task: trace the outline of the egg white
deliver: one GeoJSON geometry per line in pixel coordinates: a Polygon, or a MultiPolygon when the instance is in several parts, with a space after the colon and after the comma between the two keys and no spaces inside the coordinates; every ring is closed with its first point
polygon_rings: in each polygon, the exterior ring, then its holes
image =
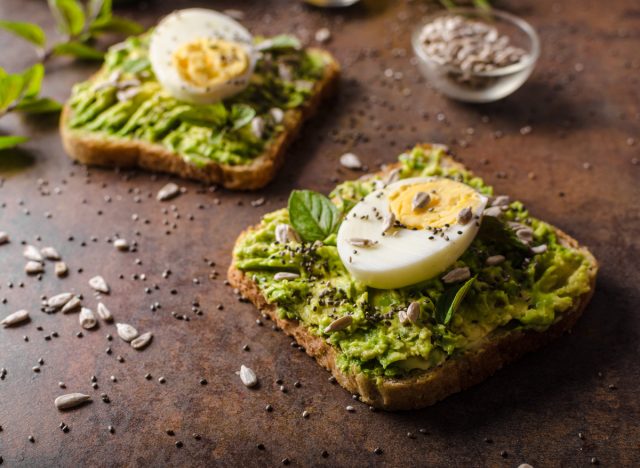
{"type": "Polygon", "coordinates": [[[337,244],[339,256],[352,276],[367,285],[375,288],[386,289],[400,288],[432,278],[443,272],[465,252],[477,234],[482,214],[488,199],[477,192],[478,205],[473,212],[473,219],[465,225],[454,224],[444,230],[442,237],[427,230],[413,230],[405,228],[394,228],[383,235],[384,218],[390,214],[388,195],[400,186],[428,182],[434,178],[412,178],[399,181],[372,192],[354,207],[347,215],[341,225],[337,237],[337,244]],[[349,241],[353,239],[368,239],[376,244],[366,247],[356,247],[349,241]]]}
{"type": "Polygon", "coordinates": [[[152,67],[156,77],[165,90],[179,100],[200,104],[213,103],[231,96],[243,90],[248,84],[254,69],[258,53],[254,49],[252,36],[247,29],[230,17],[212,10],[197,8],[176,11],[165,17],[154,30],[150,39],[149,56],[152,67]],[[183,80],[173,63],[173,54],[181,45],[200,38],[220,39],[239,43],[244,47],[249,57],[249,65],[245,73],[219,84],[205,88],[196,86],[183,80]]]}

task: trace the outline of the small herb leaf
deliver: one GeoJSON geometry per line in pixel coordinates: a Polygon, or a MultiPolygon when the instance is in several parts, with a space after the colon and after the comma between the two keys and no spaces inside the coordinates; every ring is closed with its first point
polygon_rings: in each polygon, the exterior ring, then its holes
{"type": "Polygon", "coordinates": [[[307,190],[297,190],[292,192],[288,202],[289,217],[292,225],[304,241],[311,242],[318,240],[323,240],[336,231],[340,223],[340,213],[333,203],[326,197],[319,193],[307,190]]]}
{"type": "Polygon", "coordinates": [[[468,292],[476,278],[475,275],[464,283],[451,288],[445,291],[439,298],[436,304],[435,314],[437,322],[446,325],[450,322],[454,314],[468,292]]]}
{"type": "Polygon", "coordinates": [[[0,20],[0,28],[4,29],[40,47],[44,46],[46,41],[46,37],[44,32],[38,25],[25,22],[17,22],[4,20],[0,20]]]}
{"type": "Polygon", "coordinates": [[[38,95],[40,91],[45,71],[44,67],[41,63],[37,63],[23,72],[22,71],[23,85],[22,93],[23,99],[27,99],[32,98],[38,95]]]}
{"type": "Polygon", "coordinates": [[[83,31],[85,24],[85,14],[81,3],[77,0],[49,0],[49,5],[52,12],[57,21],[59,29],[63,32],[71,36],[77,36],[83,31]]]}
{"type": "Polygon", "coordinates": [[[90,33],[119,33],[131,35],[141,33],[144,29],[141,25],[134,21],[115,16],[104,16],[98,18],[90,24],[89,29],[90,33]]]}
{"type": "Polygon", "coordinates": [[[256,116],[256,111],[250,106],[242,104],[237,104],[232,106],[229,118],[230,118],[232,129],[235,130],[239,129],[250,123],[252,119],[256,116]]]}
{"type": "Polygon", "coordinates": [[[77,58],[89,60],[103,60],[104,53],[92,47],[77,41],[71,41],[69,42],[56,44],[53,49],[53,52],[57,55],[69,55],[77,58]]]}
{"type": "Polygon", "coordinates": [[[261,51],[275,50],[282,49],[295,49],[297,50],[301,48],[301,43],[296,37],[288,35],[279,35],[266,39],[256,45],[257,49],[261,51]]]}
{"type": "Polygon", "coordinates": [[[20,96],[23,88],[23,79],[21,75],[17,74],[8,74],[0,78],[0,113],[7,110],[20,96]]]}
{"type": "Polygon", "coordinates": [[[29,140],[28,138],[23,136],[14,136],[8,135],[6,136],[0,136],[0,150],[8,149],[16,146],[29,140]]]}
{"type": "Polygon", "coordinates": [[[210,105],[192,106],[187,110],[178,115],[180,120],[186,122],[199,126],[213,128],[221,127],[225,125],[228,117],[228,113],[224,105],[220,102],[210,105]]]}
{"type": "Polygon", "coordinates": [[[16,106],[16,110],[29,114],[39,114],[59,112],[62,107],[60,103],[50,98],[33,98],[31,99],[26,99],[22,101],[16,106]]]}

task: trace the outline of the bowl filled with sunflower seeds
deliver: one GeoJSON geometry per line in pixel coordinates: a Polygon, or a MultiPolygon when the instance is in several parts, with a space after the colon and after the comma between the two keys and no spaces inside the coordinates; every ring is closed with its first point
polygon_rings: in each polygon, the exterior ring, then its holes
{"type": "Polygon", "coordinates": [[[419,69],[432,86],[448,97],[461,101],[478,103],[495,101],[504,98],[520,88],[533,71],[540,52],[540,42],[537,34],[531,25],[518,17],[502,11],[467,8],[442,11],[427,18],[413,31],[412,44],[419,69]]]}

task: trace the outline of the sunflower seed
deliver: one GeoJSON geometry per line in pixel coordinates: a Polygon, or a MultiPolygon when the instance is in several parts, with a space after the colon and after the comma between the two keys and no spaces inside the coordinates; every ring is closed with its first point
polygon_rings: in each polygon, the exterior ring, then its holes
{"type": "Polygon", "coordinates": [[[417,302],[411,302],[406,311],[406,317],[408,321],[415,324],[417,323],[420,315],[420,309],[421,311],[420,304],[417,302]]]}
{"type": "Polygon", "coordinates": [[[353,317],[350,315],[346,315],[339,318],[330,323],[324,330],[325,333],[329,333],[339,331],[344,329],[350,325],[353,321],[353,317]]]}
{"type": "Polygon", "coordinates": [[[391,171],[387,177],[386,182],[386,184],[390,184],[395,182],[400,179],[401,168],[396,168],[391,171]]]}
{"type": "Polygon", "coordinates": [[[470,274],[470,269],[467,267],[463,267],[461,268],[456,268],[450,271],[444,276],[441,278],[444,283],[448,284],[457,282],[469,279],[471,275],[470,274]]]}
{"type": "Polygon", "coordinates": [[[331,38],[331,31],[327,28],[319,28],[315,33],[315,40],[320,43],[324,43],[328,42],[331,38]]]}
{"type": "Polygon", "coordinates": [[[137,330],[132,326],[128,324],[120,323],[116,323],[117,331],[118,335],[122,340],[126,342],[130,342],[136,338],[137,338],[139,334],[137,330]]]}
{"type": "Polygon", "coordinates": [[[179,186],[174,183],[168,183],[158,191],[156,198],[159,201],[165,201],[174,198],[180,194],[180,190],[179,186]]]}
{"type": "Polygon", "coordinates": [[[414,196],[412,200],[412,210],[415,211],[426,207],[429,203],[431,199],[429,194],[425,192],[417,192],[414,196]]]}
{"type": "Polygon", "coordinates": [[[54,267],[54,271],[57,277],[63,277],[67,275],[68,273],[68,268],[65,262],[60,261],[55,263],[54,267]]]}
{"type": "Polygon", "coordinates": [[[82,327],[86,329],[90,329],[94,328],[97,324],[97,320],[92,310],[83,306],[79,315],[79,322],[82,327]]]}
{"type": "Polygon", "coordinates": [[[258,381],[257,377],[255,373],[251,368],[241,365],[240,371],[238,373],[243,384],[247,387],[252,387],[257,385],[258,381]]]}
{"type": "Polygon", "coordinates": [[[251,121],[251,131],[254,136],[259,139],[262,139],[264,133],[265,127],[264,119],[259,116],[255,116],[251,121]]]}
{"type": "Polygon", "coordinates": [[[56,249],[52,247],[45,247],[40,250],[41,255],[48,260],[53,260],[55,261],[60,260],[60,256],[56,249]]]}
{"type": "Polygon", "coordinates": [[[285,244],[289,242],[301,242],[300,238],[298,234],[291,226],[287,224],[281,223],[276,226],[275,233],[275,237],[278,242],[282,244],[285,244]]]}
{"type": "Polygon", "coordinates": [[[517,228],[515,232],[516,236],[519,240],[525,244],[530,244],[533,240],[533,231],[530,227],[526,226],[522,226],[524,227],[517,228]]]}
{"type": "Polygon", "coordinates": [[[29,314],[27,310],[20,310],[13,313],[6,317],[0,322],[5,328],[8,327],[17,325],[28,320],[29,318],[29,314]]]}
{"type": "Polygon", "coordinates": [[[356,170],[362,168],[362,163],[358,157],[358,156],[353,153],[346,153],[341,156],[339,160],[341,165],[347,168],[356,170]]]}
{"type": "Polygon", "coordinates": [[[57,397],[54,402],[55,405],[58,410],[66,410],[74,408],[79,406],[91,400],[91,396],[80,393],[72,393],[57,397]]]}
{"type": "Polygon", "coordinates": [[[501,196],[496,196],[491,202],[491,207],[508,207],[510,203],[510,199],[509,196],[505,195],[499,195],[501,196]]]}
{"type": "Polygon", "coordinates": [[[56,295],[52,297],[47,300],[47,306],[54,309],[60,309],[70,301],[74,296],[72,293],[67,292],[56,295]]]}
{"type": "Polygon", "coordinates": [[[473,214],[471,208],[467,207],[461,210],[458,215],[457,219],[459,224],[464,225],[468,224],[469,222],[472,218],[473,214]]]}
{"type": "Polygon", "coordinates": [[[485,209],[483,212],[483,216],[496,217],[496,218],[501,216],[503,212],[501,208],[499,207],[492,207],[485,209]]]}
{"type": "Polygon", "coordinates": [[[3,231],[0,231],[0,246],[9,242],[9,237],[7,233],[3,231]]]}
{"type": "Polygon", "coordinates": [[[131,87],[126,89],[120,90],[117,91],[116,96],[117,100],[120,102],[128,101],[132,99],[140,92],[140,88],[136,87],[131,87]]]}
{"type": "Polygon", "coordinates": [[[141,350],[143,349],[152,341],[153,335],[151,332],[147,332],[143,334],[132,340],[130,344],[133,348],[137,350],[141,350]]]}
{"type": "Polygon", "coordinates": [[[487,258],[485,262],[487,266],[494,266],[498,265],[502,263],[506,260],[506,257],[502,255],[495,255],[487,258]]]}
{"type": "Polygon", "coordinates": [[[38,249],[35,246],[31,245],[26,245],[23,251],[23,256],[29,260],[37,262],[41,262],[44,260],[42,255],[38,249]]]}
{"type": "Polygon", "coordinates": [[[358,238],[352,238],[347,240],[352,245],[356,247],[369,247],[377,244],[379,242],[368,239],[358,238]]]}
{"type": "Polygon", "coordinates": [[[110,289],[103,277],[98,275],[94,277],[89,280],[89,284],[94,290],[107,294],[109,293],[110,289]]]}
{"type": "Polygon", "coordinates": [[[61,312],[64,314],[72,312],[75,312],[81,305],[81,300],[76,296],[74,296],[63,306],[61,312]]]}
{"type": "Polygon", "coordinates": [[[282,122],[284,118],[284,112],[282,109],[278,108],[272,108],[269,112],[275,123],[278,124],[282,122]]]}
{"type": "Polygon", "coordinates": [[[542,244],[534,247],[531,247],[531,252],[535,254],[539,254],[543,253],[547,251],[547,246],[546,244],[542,244]]]}
{"type": "Polygon", "coordinates": [[[395,215],[392,213],[388,213],[385,217],[383,221],[383,231],[381,232],[385,233],[389,231],[394,227],[396,220],[395,215]]]}
{"type": "Polygon", "coordinates": [[[25,268],[25,272],[30,275],[38,274],[44,272],[44,268],[42,264],[40,262],[34,261],[30,261],[26,263],[25,268]]]}
{"type": "Polygon", "coordinates": [[[97,313],[98,315],[103,321],[108,322],[112,322],[113,320],[113,316],[110,310],[101,302],[97,304],[97,313]]]}
{"type": "Polygon", "coordinates": [[[274,275],[274,280],[276,281],[287,280],[291,280],[296,279],[300,277],[300,275],[296,273],[286,272],[279,272],[274,275]]]}
{"type": "Polygon", "coordinates": [[[129,245],[126,239],[119,238],[115,240],[113,244],[116,249],[120,251],[128,251],[129,249],[129,245]]]}

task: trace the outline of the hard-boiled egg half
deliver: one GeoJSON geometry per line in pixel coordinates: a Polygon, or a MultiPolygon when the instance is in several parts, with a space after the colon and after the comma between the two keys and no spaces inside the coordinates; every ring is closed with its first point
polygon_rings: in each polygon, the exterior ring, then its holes
{"type": "Polygon", "coordinates": [[[369,194],[348,213],[340,227],[337,239],[338,252],[345,266],[356,279],[374,288],[389,289],[402,287],[435,277],[456,261],[470,245],[477,233],[487,198],[465,184],[446,178],[409,178],[392,183],[369,194]]]}
{"type": "Polygon", "coordinates": [[[213,103],[242,91],[247,85],[254,70],[257,54],[254,49],[252,35],[241,25],[230,17],[209,9],[194,8],[176,11],[164,18],[155,29],[150,37],[149,56],[155,76],[164,89],[177,99],[200,104],[213,103]]]}

